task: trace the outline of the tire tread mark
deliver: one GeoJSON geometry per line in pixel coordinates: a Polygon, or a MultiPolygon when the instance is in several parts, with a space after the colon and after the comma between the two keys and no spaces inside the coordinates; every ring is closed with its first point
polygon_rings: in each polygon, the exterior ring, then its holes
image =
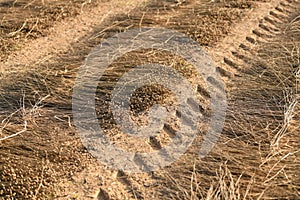
{"type": "Polygon", "coordinates": [[[278,30],[280,29],[274,28],[263,23],[260,23],[259,25],[259,29],[260,28],[265,31],[270,32],[272,34],[273,34],[280,31],[278,30]]]}
{"type": "Polygon", "coordinates": [[[290,8],[294,8],[295,7],[291,6],[290,2],[286,1],[287,2],[280,2],[280,4],[281,6],[290,8]]]}
{"type": "Polygon", "coordinates": [[[218,66],[216,69],[217,72],[223,77],[233,78],[233,73],[229,71],[218,66]]]}
{"type": "Polygon", "coordinates": [[[278,20],[279,20],[280,24],[281,23],[283,22],[283,18],[284,20],[287,16],[279,14],[273,11],[270,11],[269,14],[278,20]]]}
{"type": "Polygon", "coordinates": [[[245,51],[249,51],[252,49],[250,47],[242,43],[239,45],[239,48],[243,49],[245,51]]]}
{"type": "Polygon", "coordinates": [[[231,67],[232,67],[237,70],[240,70],[239,66],[240,65],[236,63],[230,59],[226,57],[224,57],[224,63],[230,66],[231,67]]]}
{"type": "Polygon", "coordinates": [[[294,12],[290,10],[291,9],[280,7],[282,6],[278,6],[274,9],[277,11],[284,14],[290,14],[294,12]]]}
{"type": "Polygon", "coordinates": [[[238,54],[240,53],[234,51],[233,53],[232,51],[232,55],[241,60],[245,63],[249,64],[250,62],[251,64],[251,59],[248,57],[242,54],[238,54]]]}
{"type": "Polygon", "coordinates": [[[192,98],[188,98],[187,100],[187,104],[196,112],[201,112],[199,113],[204,114],[204,110],[202,106],[197,102],[193,99],[192,98]]]}
{"type": "Polygon", "coordinates": [[[266,38],[271,38],[274,36],[267,34],[263,33],[260,31],[256,29],[251,32],[261,38],[265,39],[266,38]]]}
{"type": "Polygon", "coordinates": [[[164,124],[163,130],[172,138],[176,136],[176,129],[174,129],[171,125],[167,124],[164,124]]]}
{"type": "Polygon", "coordinates": [[[149,143],[151,147],[155,150],[158,150],[162,148],[161,142],[157,138],[156,136],[150,136],[149,139],[149,143]]]}
{"type": "Polygon", "coordinates": [[[201,85],[197,85],[197,92],[202,96],[207,99],[210,99],[212,97],[210,95],[205,88],[204,89],[201,85]]]}
{"type": "Polygon", "coordinates": [[[257,42],[253,37],[247,36],[246,38],[246,42],[247,41],[252,44],[256,44],[257,42]]]}
{"type": "Polygon", "coordinates": [[[263,19],[266,21],[276,27],[278,27],[279,23],[280,24],[282,23],[277,21],[274,19],[270,17],[272,16],[267,16],[263,19]]]}

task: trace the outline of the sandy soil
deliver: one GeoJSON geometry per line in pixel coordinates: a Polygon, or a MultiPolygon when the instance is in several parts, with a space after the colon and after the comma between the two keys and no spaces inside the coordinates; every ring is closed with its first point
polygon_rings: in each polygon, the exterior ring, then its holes
{"type": "MultiPolygon", "coordinates": [[[[21,131],[17,136],[0,141],[0,198],[7,199],[213,199],[295,199],[300,195],[299,121],[298,87],[300,57],[299,52],[300,41],[299,2],[290,0],[284,1],[271,0],[267,1],[204,1],[188,0],[183,2],[173,1],[75,1],[71,4],[64,4],[59,1],[33,2],[29,5],[17,0],[14,8],[11,1],[0,2],[2,22],[0,75],[1,79],[0,94],[0,137],[4,138],[21,131]],[[170,28],[185,33],[202,45],[215,62],[226,86],[228,102],[226,121],[222,136],[213,150],[205,159],[199,159],[197,153],[208,123],[204,121],[192,146],[180,159],[168,167],[151,173],[131,174],[111,169],[94,159],[83,146],[72,122],[72,90],[78,69],[91,50],[104,39],[121,31],[136,27],[150,27],[170,28]],[[33,19],[45,19],[45,16],[54,16],[39,27],[33,19]],[[13,13],[13,9],[25,19],[30,16],[29,27],[13,13]],[[62,8],[50,15],[49,8],[62,8]],[[7,18],[12,17],[13,26],[9,28],[7,18]],[[61,12],[64,8],[71,12],[61,12]],[[10,7],[9,13],[4,7],[10,7]],[[31,6],[36,9],[25,9],[31,6]]],[[[167,53],[153,50],[129,53],[113,63],[113,67],[131,66],[138,63],[157,62],[167,64],[171,64],[193,83],[197,89],[203,113],[209,113],[209,100],[206,96],[205,86],[182,59],[167,53]]],[[[103,94],[109,94],[114,82],[110,79],[119,78],[122,74],[113,73],[105,75],[99,84],[98,103],[98,116],[108,131],[108,136],[122,148],[127,148],[128,144],[143,151],[152,151],[166,144],[171,138],[167,134],[145,141],[133,142],[119,132],[108,118],[111,114],[107,105],[100,103],[106,100],[103,94]]],[[[161,93],[156,89],[148,94],[152,102],[173,101],[167,93],[161,93]],[[163,99],[154,99],[156,92],[161,96],[166,95],[163,99]]],[[[148,108],[152,103],[142,100],[132,107],[143,109],[148,108]]]]}

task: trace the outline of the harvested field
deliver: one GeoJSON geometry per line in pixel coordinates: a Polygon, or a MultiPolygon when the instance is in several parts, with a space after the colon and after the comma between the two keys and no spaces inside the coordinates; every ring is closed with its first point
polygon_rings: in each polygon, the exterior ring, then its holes
{"type": "Polygon", "coordinates": [[[47,36],[49,30],[53,25],[56,22],[64,20],[66,18],[74,17],[80,13],[84,7],[91,6],[95,3],[94,2],[82,0],[59,1],[55,0],[28,1],[20,0],[9,0],[0,2],[1,24],[1,30],[0,34],[1,38],[0,43],[1,47],[0,56],[2,62],[11,52],[22,48],[23,47],[22,43],[26,42],[26,41],[40,37],[47,36]]]}
{"type": "MultiPolygon", "coordinates": [[[[240,0],[226,0],[222,1],[195,0],[177,1],[173,0],[125,1],[78,0],[58,1],[7,1],[0,1],[0,83],[0,199],[207,199],[297,199],[300,195],[300,133],[299,86],[300,60],[300,3],[296,0],[258,0],[254,1],[240,0]],[[78,70],[89,53],[104,40],[118,33],[144,27],[162,27],[184,33],[201,45],[215,63],[225,85],[227,98],[227,106],[225,123],[221,136],[210,153],[204,159],[198,156],[201,143],[208,128],[211,114],[210,99],[205,81],[195,73],[195,69],[181,57],[165,51],[148,49],[130,52],[116,59],[108,68],[100,79],[95,97],[97,116],[100,125],[111,142],[117,146],[131,152],[152,152],[160,149],[172,140],[181,114],[175,113],[159,135],[145,139],[130,137],[119,130],[110,105],[112,90],[120,78],[135,66],[150,63],[160,63],[174,68],[188,80],[197,94],[197,99],[203,117],[197,134],[192,144],[181,157],[169,166],[153,172],[135,173],[112,169],[94,158],[83,144],[73,122],[72,103],[72,94],[78,70]]],[[[155,104],[177,106],[173,93],[159,85],[137,89],[129,102],[133,120],[139,124],[145,123],[145,116],[140,115],[140,111],[147,111],[155,104]]]]}

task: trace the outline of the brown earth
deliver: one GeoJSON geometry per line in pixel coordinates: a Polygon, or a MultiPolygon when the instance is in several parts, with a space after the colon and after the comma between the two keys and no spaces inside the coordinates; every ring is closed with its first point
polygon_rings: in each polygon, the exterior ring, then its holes
{"type": "Polygon", "coordinates": [[[35,39],[40,37],[47,36],[49,28],[52,28],[54,23],[58,22],[71,17],[78,16],[85,7],[89,7],[93,6],[96,2],[81,0],[70,0],[66,1],[48,0],[35,1],[13,0],[9,0],[5,1],[0,1],[1,24],[0,41],[1,50],[0,48],[1,62],[13,51],[18,50],[23,48],[23,43],[29,40],[35,39]]]}
{"type": "MultiPolygon", "coordinates": [[[[296,199],[300,195],[299,122],[299,95],[298,91],[300,55],[300,40],[299,1],[279,1],[273,0],[261,1],[204,1],[188,0],[184,2],[167,0],[161,1],[155,0],[139,2],[131,1],[34,1],[30,3],[23,1],[1,1],[0,11],[1,25],[0,103],[1,139],[19,133],[13,137],[0,140],[0,198],[7,199],[296,199]],[[185,33],[202,45],[216,63],[226,85],[228,106],[225,126],[220,139],[211,153],[205,159],[200,159],[197,154],[208,123],[204,121],[192,146],[181,158],[170,166],[155,172],[139,174],[132,174],[113,170],[95,160],[83,146],[72,122],[72,90],[78,69],[89,52],[104,39],[117,33],[136,27],[164,27],[185,33]]],[[[130,150],[150,152],[163,146],[172,138],[165,133],[145,141],[132,141],[125,135],[116,130],[114,123],[110,119],[109,105],[101,104],[106,100],[104,94],[109,94],[115,82],[110,80],[123,76],[124,71],[120,73],[107,73],[101,80],[98,87],[97,102],[98,117],[111,140],[121,147],[130,150]]],[[[180,58],[166,52],[151,50],[128,53],[109,66],[113,69],[125,66],[130,69],[132,65],[155,62],[171,65],[180,72],[197,88],[199,101],[204,113],[209,117],[209,98],[202,80],[196,76],[190,66],[180,58]]],[[[132,101],[132,110],[146,110],[155,102],[163,104],[172,102],[172,95],[158,87],[138,91],[132,101]]]]}

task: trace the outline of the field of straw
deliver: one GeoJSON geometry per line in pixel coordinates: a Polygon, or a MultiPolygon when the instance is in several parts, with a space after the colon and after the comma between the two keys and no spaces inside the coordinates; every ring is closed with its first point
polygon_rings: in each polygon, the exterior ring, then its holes
{"type": "MultiPolygon", "coordinates": [[[[0,0],[0,199],[96,199],[100,200],[121,199],[190,199],[225,200],[254,199],[300,199],[300,117],[299,94],[300,72],[300,2],[296,0],[189,0],[182,1],[170,0],[114,0],[0,0]],[[150,152],[160,149],[172,140],[172,130],[176,128],[176,115],[166,130],[157,136],[146,139],[132,138],[118,130],[110,105],[112,89],[123,75],[135,66],[150,63],[160,63],[173,68],[189,81],[195,90],[204,118],[193,143],[183,155],[169,166],[153,172],[131,173],[112,169],[94,158],[82,143],[73,121],[72,104],[72,94],[78,70],[89,53],[104,40],[118,33],[142,27],[160,27],[177,31],[185,34],[197,42],[214,61],[225,85],[227,100],[226,118],[223,130],[219,139],[210,153],[204,159],[198,156],[201,142],[208,128],[208,122],[211,115],[210,104],[210,96],[202,79],[195,74],[195,69],[183,58],[166,51],[151,49],[143,49],[127,53],[114,61],[100,78],[95,97],[97,116],[100,125],[111,142],[128,151],[150,152]]],[[[149,110],[152,105],[177,105],[172,92],[159,85],[152,85],[137,90],[132,96],[130,107],[133,119],[143,119],[139,112],[149,110]]]]}

